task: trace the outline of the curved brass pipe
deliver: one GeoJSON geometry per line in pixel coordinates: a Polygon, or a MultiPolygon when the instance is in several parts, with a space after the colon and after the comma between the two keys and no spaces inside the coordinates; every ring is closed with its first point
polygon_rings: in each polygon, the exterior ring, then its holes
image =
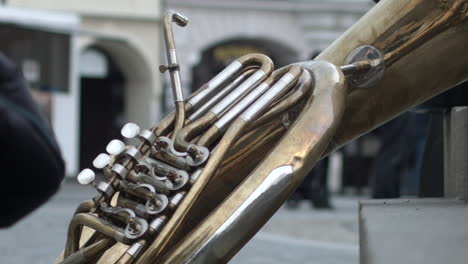
{"type": "Polygon", "coordinates": [[[199,118],[207,112],[212,107],[234,89],[236,88],[256,71],[259,67],[250,66],[237,77],[216,94],[211,97],[208,101],[196,109],[187,119],[186,124],[187,124],[199,118]]]}
{"type": "Polygon", "coordinates": [[[258,70],[268,74],[273,71],[274,67],[273,63],[270,58],[262,54],[255,53],[243,56],[234,61],[218,74],[207,83],[200,88],[201,92],[191,98],[191,99],[186,102],[194,107],[197,107],[204,103],[209,98],[221,88],[223,87],[223,84],[231,79],[238,73],[253,66],[260,67],[258,70]]]}
{"type": "Polygon", "coordinates": [[[87,200],[83,202],[77,207],[77,208],[74,213],[74,215],[81,213],[86,213],[90,211],[91,209],[95,207],[95,204],[93,200],[87,200]]]}
{"type": "Polygon", "coordinates": [[[297,86],[292,93],[285,98],[280,100],[278,104],[273,107],[264,114],[257,119],[249,126],[249,130],[252,130],[261,126],[269,122],[284,112],[291,107],[295,106],[298,102],[311,92],[313,89],[311,74],[306,69],[301,77],[301,78],[296,86],[297,86]]]}
{"type": "Polygon", "coordinates": [[[199,119],[191,123],[185,127],[178,133],[175,142],[175,147],[183,151],[187,150],[187,149],[191,143],[189,141],[202,131],[208,126],[217,120],[218,116],[212,112],[208,112],[203,116],[199,119]]]}
{"type": "Polygon", "coordinates": [[[83,248],[64,259],[60,264],[75,264],[86,263],[94,258],[98,256],[111,247],[116,243],[116,241],[110,238],[106,238],[98,241],[90,245],[83,248]]]}
{"type": "MultiPolygon", "coordinates": [[[[186,100],[185,107],[185,112],[188,113],[193,109],[204,103],[212,94],[220,89],[225,82],[233,78],[233,76],[239,72],[244,73],[254,67],[266,73],[273,71],[273,63],[269,58],[262,54],[249,54],[238,59],[233,62],[224,70],[211,79],[210,81],[201,87],[186,100]]],[[[162,120],[154,127],[150,130],[157,136],[167,135],[174,124],[176,113],[172,112],[162,120]]]]}
{"type": "Polygon", "coordinates": [[[290,82],[286,85],[286,89],[292,86],[296,83],[300,76],[302,72],[301,67],[297,66],[289,65],[274,71],[263,83],[259,85],[245,97],[239,102],[233,108],[227,112],[223,114],[222,119],[219,120],[224,122],[221,124],[215,124],[208,129],[206,133],[204,133],[198,141],[197,145],[208,147],[220,137],[226,128],[227,124],[232,120],[236,118],[242,111],[248,107],[265,91],[286,74],[289,73],[293,77],[290,82]],[[266,90],[256,92],[263,84],[265,89],[266,90]]]}
{"type": "Polygon", "coordinates": [[[66,258],[77,251],[79,247],[80,233],[81,227],[85,226],[95,230],[100,233],[102,233],[111,238],[119,242],[126,243],[130,242],[125,236],[122,230],[119,229],[109,222],[87,213],[79,213],[73,217],[69,225],[66,244],[64,252],[64,258],[66,258]]]}
{"type": "Polygon", "coordinates": [[[219,102],[209,111],[199,119],[191,123],[185,127],[177,134],[173,145],[180,151],[186,151],[190,144],[190,140],[198,133],[218,119],[221,114],[234,104],[241,100],[248,92],[265,79],[266,79],[273,69],[273,63],[267,56],[260,54],[250,54],[238,59],[242,65],[246,64],[249,65],[253,63],[260,63],[261,65],[260,69],[232,91],[229,95],[224,98],[219,102]],[[235,101],[231,100],[231,96],[235,98],[235,101]]]}
{"type": "Polygon", "coordinates": [[[185,109],[184,102],[176,102],[175,109],[176,109],[175,120],[174,129],[172,133],[171,140],[175,141],[175,137],[179,131],[183,128],[185,121],[185,109]]]}

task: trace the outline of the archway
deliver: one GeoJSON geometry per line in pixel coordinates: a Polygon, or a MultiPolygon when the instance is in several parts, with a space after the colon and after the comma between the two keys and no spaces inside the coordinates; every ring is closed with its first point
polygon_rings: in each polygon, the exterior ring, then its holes
{"type": "Polygon", "coordinates": [[[151,70],[138,48],[125,41],[105,39],[97,39],[83,47],[80,59],[81,82],[80,111],[80,153],[79,162],[80,168],[88,167],[92,164],[92,160],[100,153],[104,151],[107,143],[114,138],[121,138],[120,129],[126,122],[133,122],[144,128],[150,127],[154,122],[154,112],[159,101],[153,97],[154,81],[152,77],[151,70]],[[82,68],[87,66],[89,72],[82,68]]]}
{"type": "Polygon", "coordinates": [[[197,89],[212,78],[216,74],[226,67],[232,61],[241,56],[251,53],[261,53],[266,55],[272,59],[276,69],[286,65],[297,61],[298,55],[293,49],[281,43],[268,39],[246,38],[238,37],[240,38],[227,39],[214,44],[204,49],[201,54],[200,62],[192,68],[192,83],[191,87],[193,91],[197,89]]]}
{"type": "Polygon", "coordinates": [[[110,139],[119,137],[119,130],[122,126],[124,121],[124,92],[125,78],[121,70],[112,59],[109,54],[105,51],[95,46],[87,48],[81,55],[80,62],[80,86],[81,90],[80,103],[80,150],[79,165],[80,169],[90,166],[97,154],[104,151],[107,143],[110,139]]]}

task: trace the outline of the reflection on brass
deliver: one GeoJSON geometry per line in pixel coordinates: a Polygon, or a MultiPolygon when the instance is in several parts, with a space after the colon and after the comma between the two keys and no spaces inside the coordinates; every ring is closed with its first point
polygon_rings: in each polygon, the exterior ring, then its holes
{"type": "Polygon", "coordinates": [[[176,111],[150,129],[154,137],[146,133],[131,157],[125,154],[112,155],[104,173],[108,177],[107,184],[92,183],[93,186],[109,186],[95,197],[79,206],[70,224],[64,255],[66,264],[78,257],[80,263],[87,261],[82,256],[94,256],[91,262],[106,263],[224,263],[230,260],[276,211],[307,174],[318,159],[351,140],[382,124],[406,110],[468,79],[468,57],[465,50],[468,41],[467,0],[394,0],[381,2],[318,56],[317,61],[300,62],[274,72],[270,58],[259,54],[246,55],[234,61],[220,73],[181,103],[176,111]],[[123,166],[119,174],[110,170],[117,164],[123,166]],[[161,202],[159,190],[164,187],[165,203],[161,202]],[[137,188],[145,189],[135,194],[137,188]]]}

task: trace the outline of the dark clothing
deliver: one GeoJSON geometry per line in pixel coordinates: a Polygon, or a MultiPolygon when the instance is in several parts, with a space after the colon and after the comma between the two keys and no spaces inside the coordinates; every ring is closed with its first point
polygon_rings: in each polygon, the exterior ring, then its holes
{"type": "Polygon", "coordinates": [[[41,205],[57,191],[64,176],[64,164],[52,130],[47,121],[35,103],[18,68],[0,52],[0,120],[1,124],[0,135],[1,145],[0,160],[2,182],[0,194],[1,206],[0,227],[8,227],[41,205]]]}
{"type": "MultiPolygon", "coordinates": [[[[416,113],[407,112],[378,128],[376,132],[379,133],[382,144],[374,162],[372,173],[372,198],[396,198],[400,197],[401,185],[402,177],[411,177],[413,181],[419,176],[414,174],[412,168],[414,168],[416,159],[415,155],[417,150],[418,139],[422,137],[426,130],[427,124],[427,120],[418,118],[416,113]]],[[[407,178],[405,182],[411,182],[407,178]]],[[[416,193],[418,191],[414,190],[412,192],[416,193]]]]}

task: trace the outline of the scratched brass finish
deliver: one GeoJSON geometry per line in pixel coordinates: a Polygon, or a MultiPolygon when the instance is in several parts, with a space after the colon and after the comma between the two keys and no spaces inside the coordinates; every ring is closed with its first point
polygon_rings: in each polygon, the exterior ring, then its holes
{"type": "MultiPolygon", "coordinates": [[[[383,0],[313,61],[297,63],[275,71],[270,59],[260,54],[251,54],[238,59],[192,95],[182,101],[176,96],[176,111],[150,129],[135,150],[126,145],[125,154],[111,155],[110,164],[102,170],[109,179],[106,185],[94,185],[101,194],[79,205],[70,223],[64,255],[57,260],[67,263],[224,263],[230,260],[275,212],[298,185],[320,157],[391,119],[411,107],[452,87],[468,78],[468,57],[464,48],[468,45],[468,0],[383,0]],[[374,69],[375,61],[367,60],[345,65],[349,55],[358,48],[370,45],[383,59],[384,72],[381,79],[362,89],[351,86],[349,76],[360,77],[374,69]],[[168,195],[167,208],[157,213],[149,214],[148,204],[143,203],[161,194],[168,195]],[[178,190],[173,183],[161,186],[153,182],[163,179],[168,180],[185,173],[191,178],[178,190]],[[153,192],[150,185],[163,188],[153,192]]],[[[167,69],[177,76],[178,67],[170,62],[167,69]]],[[[168,26],[176,13],[171,12],[165,21],[168,26]]],[[[175,58],[175,48],[167,55],[175,58]]],[[[175,92],[180,90],[176,81],[175,92]]]]}

